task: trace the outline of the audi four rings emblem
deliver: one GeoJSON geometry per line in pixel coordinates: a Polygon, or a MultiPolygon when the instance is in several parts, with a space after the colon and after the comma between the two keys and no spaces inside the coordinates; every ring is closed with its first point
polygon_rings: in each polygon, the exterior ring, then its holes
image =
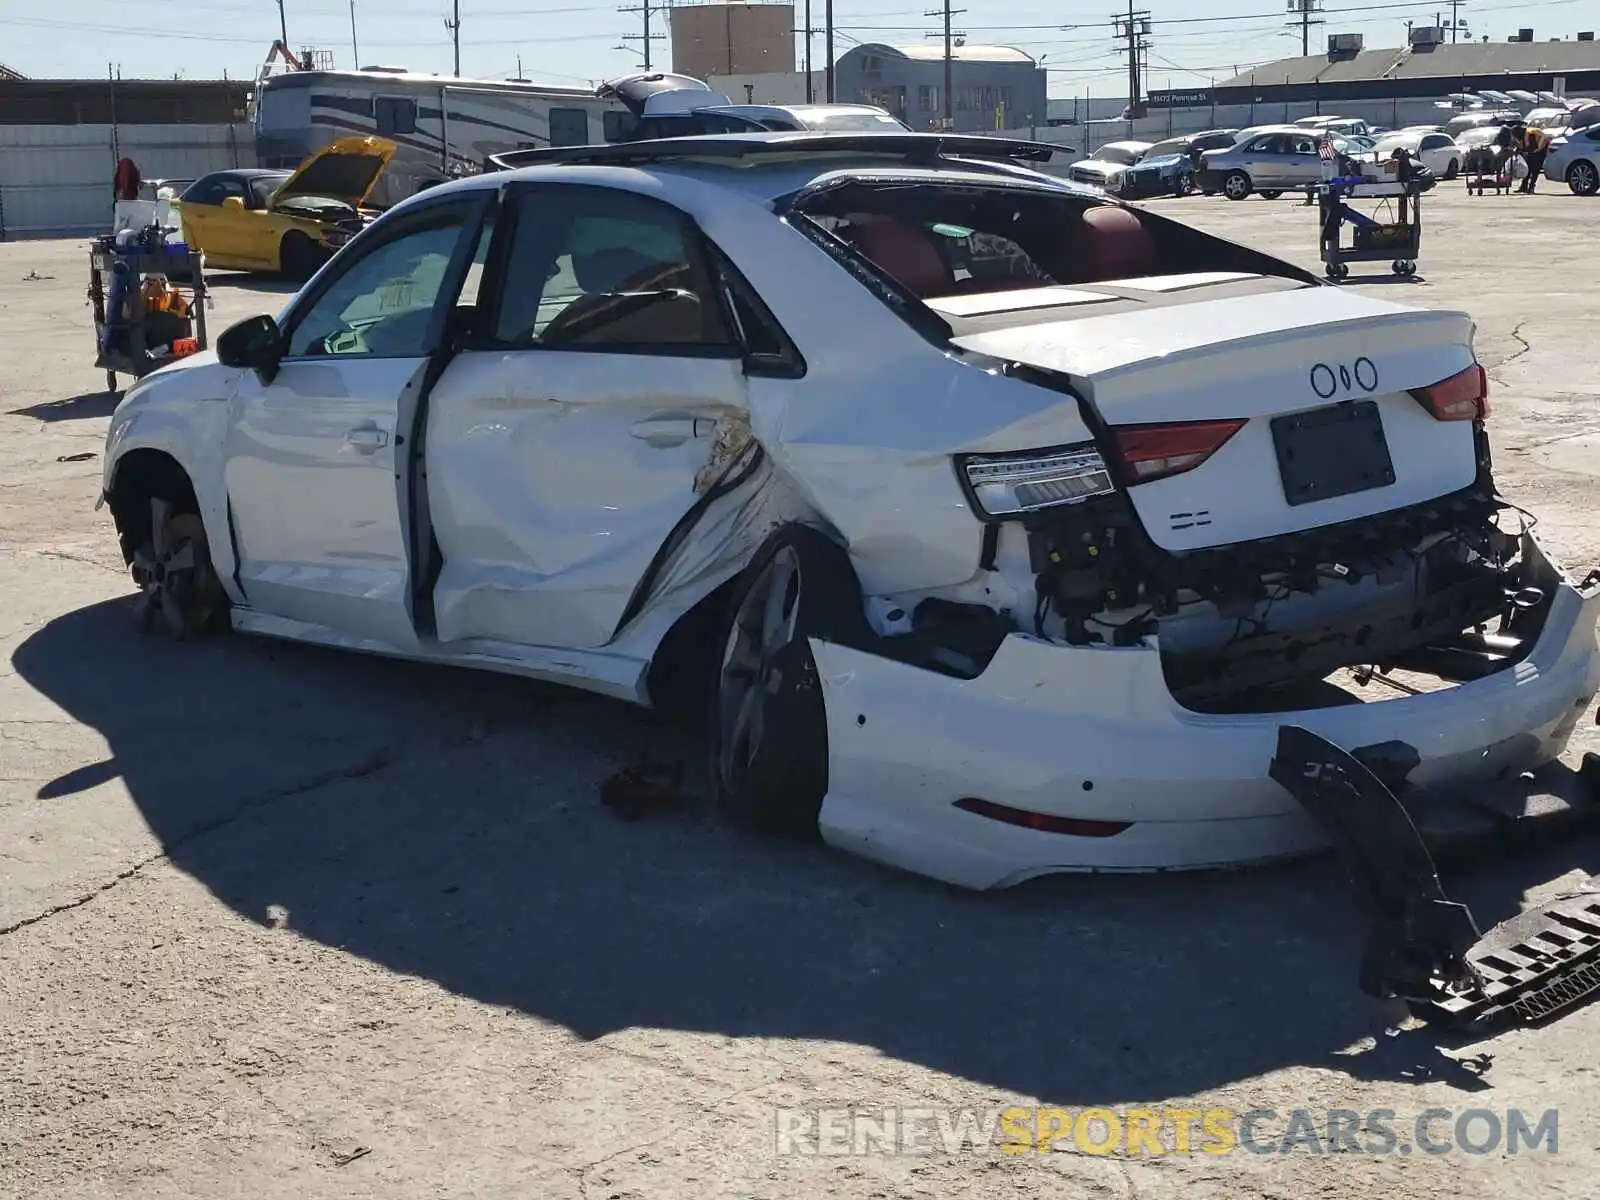
{"type": "Polygon", "coordinates": [[[1376,366],[1369,358],[1360,357],[1350,366],[1341,364],[1336,367],[1323,363],[1316,364],[1310,371],[1310,382],[1313,389],[1321,399],[1330,399],[1340,392],[1349,393],[1356,389],[1369,394],[1375,391],[1378,385],[1378,374],[1376,366]]]}

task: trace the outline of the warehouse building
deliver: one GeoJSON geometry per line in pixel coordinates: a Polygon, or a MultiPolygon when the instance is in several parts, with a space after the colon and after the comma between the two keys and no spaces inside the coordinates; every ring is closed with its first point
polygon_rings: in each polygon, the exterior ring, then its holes
{"type": "MultiPolygon", "coordinates": [[[[879,105],[915,130],[936,128],[944,115],[945,62],[942,42],[905,46],[870,43],[855,46],[838,58],[835,66],[836,100],[879,105]]],[[[953,46],[950,67],[953,128],[957,131],[992,131],[1047,120],[1046,73],[1027,53],[1010,47],[964,44],[953,46]]]]}
{"type": "Polygon", "coordinates": [[[1454,95],[1485,89],[1580,96],[1600,94],[1600,49],[1589,32],[1558,40],[1534,41],[1534,29],[1522,29],[1508,42],[1445,42],[1445,30],[1432,27],[1412,29],[1410,44],[1402,48],[1366,49],[1359,34],[1330,35],[1327,53],[1262,64],[1206,89],[1154,91],[1148,97],[1149,116],[1135,125],[1141,131],[1256,124],[1332,112],[1390,127],[1437,121],[1441,105],[1454,95]]]}

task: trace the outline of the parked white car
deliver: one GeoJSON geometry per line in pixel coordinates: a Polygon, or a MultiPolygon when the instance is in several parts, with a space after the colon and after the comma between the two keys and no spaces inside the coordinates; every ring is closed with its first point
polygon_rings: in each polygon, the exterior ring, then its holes
{"type": "Polygon", "coordinates": [[[1436,177],[1454,181],[1462,168],[1464,153],[1453,138],[1441,132],[1417,132],[1399,131],[1388,134],[1377,140],[1368,156],[1374,164],[1380,164],[1392,158],[1396,150],[1403,149],[1422,162],[1436,177]]]}
{"type": "Polygon", "coordinates": [[[1109,181],[1140,161],[1151,149],[1152,143],[1141,141],[1120,141],[1103,144],[1090,157],[1072,163],[1067,169],[1067,178],[1072,182],[1095,188],[1104,189],[1109,181]]]}
{"type": "Polygon", "coordinates": [[[1583,129],[1569,132],[1553,138],[1543,168],[1544,177],[1552,181],[1566,183],[1574,194],[1592,196],[1600,192],[1600,123],[1583,129]]]}
{"type": "Polygon", "coordinates": [[[149,624],[185,635],[213,627],[562,682],[639,704],[711,713],[712,790],[726,813],[760,828],[820,833],[832,845],[971,888],[996,887],[1057,870],[1190,868],[1257,861],[1326,845],[1326,834],[1269,771],[1283,726],[1299,726],[1350,751],[1405,743],[1425,790],[1518,772],[1558,756],[1600,682],[1600,586],[1564,575],[1496,494],[1488,460],[1486,380],[1467,313],[1407,306],[1323,284],[1303,268],[1033,172],[996,138],[765,133],[514,153],[498,161],[534,164],[438,186],[395,206],[336,255],[278,315],[241,321],[201,353],[133,384],[110,423],[102,485],[149,624]],[[1362,701],[1335,673],[1368,662],[1422,672],[1437,690],[1362,701]]]}

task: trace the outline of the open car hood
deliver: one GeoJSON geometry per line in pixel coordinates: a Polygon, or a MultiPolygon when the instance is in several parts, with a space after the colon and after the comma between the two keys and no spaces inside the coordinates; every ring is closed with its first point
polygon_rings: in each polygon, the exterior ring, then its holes
{"type": "Polygon", "coordinates": [[[631,75],[603,83],[596,88],[596,96],[602,100],[617,100],[635,117],[668,113],[685,113],[710,107],[732,105],[730,97],[709,88],[703,81],[685,75],[655,72],[631,75]]]}
{"type": "Polygon", "coordinates": [[[359,208],[371,192],[382,172],[395,155],[398,145],[386,139],[371,136],[343,138],[330,143],[305,161],[273,194],[274,202],[297,196],[315,196],[340,201],[359,208]]]}

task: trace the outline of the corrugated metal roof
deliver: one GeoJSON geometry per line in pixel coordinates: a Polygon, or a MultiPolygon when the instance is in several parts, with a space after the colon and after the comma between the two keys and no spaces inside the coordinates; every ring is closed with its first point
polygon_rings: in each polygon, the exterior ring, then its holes
{"type": "Polygon", "coordinates": [[[1270,86],[1394,78],[1485,76],[1504,74],[1556,73],[1600,70],[1600,43],[1568,40],[1521,43],[1471,43],[1447,44],[1426,52],[1399,48],[1368,50],[1346,59],[1331,62],[1326,55],[1289,58],[1262,64],[1217,86],[1226,87],[1270,86]]]}
{"type": "MultiPolygon", "coordinates": [[[[952,47],[951,58],[956,61],[985,62],[1003,62],[1033,64],[1035,60],[1030,55],[1013,47],[966,44],[952,47]]],[[[943,61],[944,54],[942,42],[934,41],[930,43],[898,46],[876,43],[867,43],[855,48],[860,51],[920,61],[943,61]]]]}
{"type": "Polygon", "coordinates": [[[27,76],[4,63],[0,63],[0,79],[14,80],[18,81],[27,80],[27,76]]]}

